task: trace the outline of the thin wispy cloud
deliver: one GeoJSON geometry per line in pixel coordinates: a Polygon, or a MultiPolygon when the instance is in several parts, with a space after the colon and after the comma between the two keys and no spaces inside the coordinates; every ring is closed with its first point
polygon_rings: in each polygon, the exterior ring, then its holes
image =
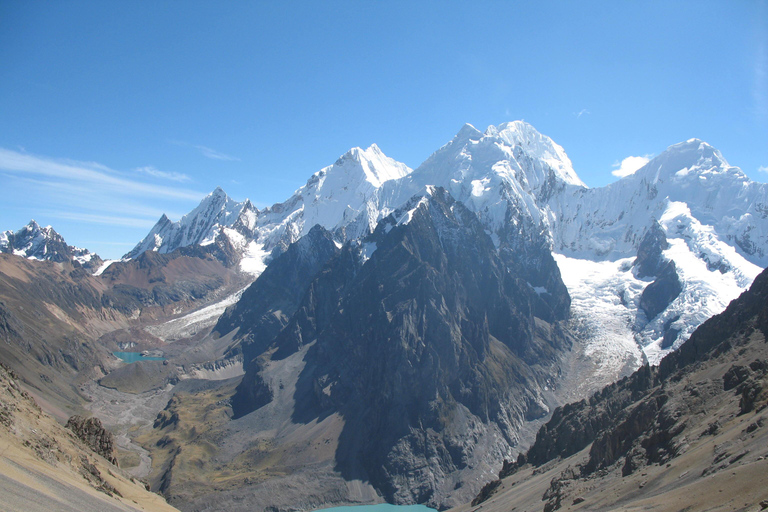
{"type": "Polygon", "coordinates": [[[240,161],[240,159],[220,152],[205,146],[197,145],[193,147],[198,149],[205,157],[212,159],[230,161],[240,161]]]}
{"type": "Polygon", "coordinates": [[[592,113],[587,109],[585,108],[576,113],[575,111],[574,115],[578,118],[580,118],[584,115],[588,115],[592,113]]]}
{"type": "Polygon", "coordinates": [[[184,210],[202,198],[205,194],[177,186],[170,186],[147,183],[139,179],[141,171],[119,172],[97,162],[84,162],[46,157],[0,148],[0,177],[6,194],[10,194],[4,204],[4,208],[22,212],[33,207],[31,214],[35,217],[46,216],[54,226],[58,220],[87,224],[143,230],[150,229],[165,212],[172,218],[180,218],[178,214],[168,212],[167,206],[184,210]]]}
{"type": "Polygon", "coordinates": [[[630,156],[624,159],[620,162],[615,162],[612,166],[616,169],[612,171],[612,175],[622,178],[633,174],[649,162],[652,155],[646,155],[644,156],[630,156]]]}
{"type": "Polygon", "coordinates": [[[6,149],[0,147],[0,169],[7,172],[46,177],[64,182],[75,182],[89,185],[93,193],[107,191],[121,195],[146,196],[193,200],[200,199],[204,194],[191,190],[150,184],[122,177],[120,173],[100,164],[92,162],[80,162],[42,157],[6,149]]]}
{"type": "Polygon", "coordinates": [[[179,146],[192,148],[196,150],[206,157],[206,158],[223,161],[241,161],[240,158],[223,153],[207,146],[194,144],[183,141],[173,140],[169,143],[179,146]]]}
{"type": "Polygon", "coordinates": [[[150,229],[154,226],[155,221],[146,219],[122,216],[106,216],[102,214],[90,214],[82,212],[60,211],[44,211],[42,212],[58,218],[83,222],[108,225],[113,226],[121,226],[125,227],[150,229]]]}
{"type": "Polygon", "coordinates": [[[764,166],[762,166],[758,167],[758,172],[767,173],[768,173],[768,165],[764,166]]]}
{"type": "Polygon", "coordinates": [[[121,214],[130,213],[130,215],[155,221],[164,214],[173,219],[179,219],[183,214],[178,212],[173,212],[144,204],[131,198],[125,198],[112,194],[104,196],[100,194],[94,195],[92,189],[85,185],[76,183],[68,183],[57,181],[48,181],[34,177],[21,176],[2,174],[8,181],[9,187],[18,182],[27,190],[34,190],[40,201],[50,206],[61,208],[77,207],[77,209],[105,214],[121,214]]]}
{"type": "Polygon", "coordinates": [[[172,172],[163,171],[159,170],[152,166],[145,166],[135,169],[140,173],[148,175],[156,178],[168,180],[178,182],[187,182],[192,180],[188,175],[182,173],[172,172]]]}

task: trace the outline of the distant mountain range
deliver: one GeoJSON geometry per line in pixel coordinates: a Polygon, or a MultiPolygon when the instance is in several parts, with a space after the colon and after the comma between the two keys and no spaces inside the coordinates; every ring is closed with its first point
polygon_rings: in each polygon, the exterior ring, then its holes
{"type": "Polygon", "coordinates": [[[89,269],[97,270],[102,263],[101,258],[85,249],[67,245],[63,237],[54,230],[51,226],[41,227],[32,219],[29,224],[15,232],[11,231],[0,232],[0,253],[9,253],[31,259],[59,262],[70,261],[75,261],[79,264],[89,269]]]}

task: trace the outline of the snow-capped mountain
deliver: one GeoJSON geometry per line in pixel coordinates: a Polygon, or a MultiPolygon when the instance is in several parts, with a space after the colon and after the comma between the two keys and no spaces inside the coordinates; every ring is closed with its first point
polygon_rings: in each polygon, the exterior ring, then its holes
{"type": "Polygon", "coordinates": [[[0,253],[10,253],[27,258],[32,259],[60,262],[73,260],[85,266],[98,266],[101,262],[101,258],[85,249],[67,245],[63,237],[50,226],[41,227],[35,220],[31,220],[27,225],[15,232],[7,231],[0,233],[0,253]]]}
{"type": "MultiPolygon", "coordinates": [[[[135,256],[146,250],[171,251],[180,246],[209,244],[222,234],[241,252],[253,274],[258,275],[269,260],[318,224],[328,230],[339,244],[365,236],[384,218],[416,195],[424,195],[430,186],[441,186],[478,216],[513,274],[525,261],[526,279],[541,295],[561,296],[554,273],[562,273],[572,300],[571,314],[594,345],[594,353],[606,369],[637,365],[644,355],[655,361],[682,342],[702,321],[720,311],[751,283],[760,268],[768,263],[768,185],[752,182],[737,168],[729,165],[716,149],[696,139],[673,145],[634,174],[605,187],[589,189],[578,177],[563,148],[525,122],[514,121],[480,131],[468,124],[415,170],[384,155],[377,146],[352,149],[333,164],[316,173],[286,201],[260,211],[247,202],[235,203],[219,188],[176,224],[164,217],[128,256],[135,256]],[[651,291],[661,288],[661,281],[642,296],[659,275],[640,275],[633,264],[642,240],[657,223],[666,238],[660,259],[674,262],[674,274],[670,269],[665,276],[679,280],[680,292],[659,312],[647,307],[651,291]]],[[[550,303],[554,311],[569,310],[570,302],[550,303]]]]}
{"type": "Polygon", "coordinates": [[[160,253],[169,253],[179,248],[194,245],[207,245],[212,244],[223,228],[229,228],[244,237],[252,238],[256,219],[259,211],[247,200],[241,203],[235,202],[218,186],[214,191],[204,198],[196,208],[176,222],[172,222],[167,216],[163,215],[149,233],[132,251],[125,255],[125,258],[133,258],[148,250],[156,251],[160,253]]]}
{"type": "MultiPolygon", "coordinates": [[[[593,189],[578,189],[548,202],[556,217],[553,221],[556,251],[590,259],[616,259],[634,254],[640,239],[652,220],[658,220],[665,216],[673,203],[685,204],[690,211],[689,216],[705,226],[711,226],[713,231],[722,242],[735,249],[747,260],[762,267],[768,264],[768,223],[764,222],[768,214],[768,185],[750,181],[741,170],[730,165],[715,148],[696,138],[670,147],[635,173],[605,187],[593,189]]],[[[717,252],[708,255],[710,266],[718,266],[723,256],[717,252]]],[[[684,228],[666,227],[677,231],[684,228]]]]}
{"type": "Polygon", "coordinates": [[[317,223],[330,231],[339,231],[338,239],[354,238],[368,233],[380,217],[381,206],[375,193],[384,182],[403,177],[412,171],[407,166],[385,156],[375,144],[366,149],[354,148],[342,156],[332,165],[317,172],[286,201],[261,210],[256,209],[248,199],[238,204],[219,187],[201,201],[200,205],[177,222],[173,222],[164,215],[146,236],[125,258],[134,258],[148,250],[164,253],[192,245],[210,245],[222,236],[242,255],[241,268],[256,275],[260,274],[274,249],[280,251],[309,232],[317,223]]]}
{"type": "Polygon", "coordinates": [[[729,165],[716,149],[696,138],[670,147],[635,173],[605,187],[568,189],[547,201],[555,251],[562,255],[558,260],[573,299],[575,312],[593,327],[591,333],[623,340],[624,349],[637,342],[652,362],[658,362],[665,353],[681,344],[705,320],[721,311],[745,289],[768,261],[765,254],[768,247],[768,185],[750,181],[738,168],[729,165]],[[663,233],[662,258],[674,262],[680,290],[660,312],[642,307],[643,294],[660,275],[645,275],[632,266],[643,239],[658,225],[663,233]],[[604,326],[598,327],[594,322],[602,317],[604,326]]]}
{"type": "MultiPolygon", "coordinates": [[[[555,402],[583,397],[637,368],[645,359],[654,363],[689,337],[692,331],[750,285],[768,254],[766,185],[752,183],[710,146],[696,139],[672,146],[633,175],[602,188],[590,189],[578,178],[563,148],[520,120],[480,131],[469,125],[414,170],[385,156],[378,147],[355,148],[313,176],[286,201],[261,210],[231,200],[218,188],[178,223],[164,217],[129,256],[149,251],[169,252],[192,245],[207,259],[215,246],[227,255],[236,253],[258,278],[220,318],[211,339],[227,341],[228,350],[242,350],[244,375],[232,399],[234,416],[223,432],[204,433],[200,438],[227,437],[226,472],[237,473],[238,461],[264,455],[262,446],[272,446],[279,466],[289,468],[287,476],[232,490],[231,500],[255,499],[296,501],[283,491],[303,480],[308,496],[332,490],[338,501],[356,480],[374,487],[377,494],[399,503],[428,502],[441,507],[458,503],[524,442],[525,430],[555,402]],[[296,453],[313,453],[312,475],[294,473],[296,453]],[[310,437],[338,448],[291,450],[310,437]]],[[[169,485],[186,485],[167,473],[169,485]]]]}
{"type": "Polygon", "coordinates": [[[286,201],[261,211],[258,223],[259,239],[267,251],[279,246],[285,247],[308,233],[313,226],[318,224],[334,234],[339,241],[357,238],[370,232],[376,224],[391,208],[386,200],[382,198],[381,189],[384,184],[401,179],[413,172],[409,167],[386,156],[375,144],[366,149],[354,148],[343,155],[332,165],[324,168],[316,173],[286,201]]]}

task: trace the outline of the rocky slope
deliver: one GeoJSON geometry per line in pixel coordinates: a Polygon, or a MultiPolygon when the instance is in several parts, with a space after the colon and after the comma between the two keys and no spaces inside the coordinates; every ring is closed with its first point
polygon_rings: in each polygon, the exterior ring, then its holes
{"type": "Polygon", "coordinates": [[[0,365],[0,440],[4,444],[0,457],[0,493],[3,497],[2,509],[9,512],[48,512],[52,510],[101,512],[106,511],[174,511],[161,496],[148,491],[144,483],[136,480],[82,442],[78,433],[99,441],[103,452],[110,434],[96,427],[96,420],[90,419],[72,423],[76,430],[65,428],[43,412],[31,397],[19,384],[18,376],[0,365]],[[85,428],[77,428],[79,423],[88,424],[85,428]]]}
{"type": "Polygon", "coordinates": [[[699,509],[716,510],[758,510],[768,504],[768,491],[763,484],[767,463],[768,419],[768,308],[768,272],[761,273],[750,288],[721,313],[704,323],[677,351],[664,358],[658,367],[645,367],[587,399],[559,408],[538,433],[534,445],[514,463],[505,463],[500,480],[488,485],[471,505],[460,508],[474,510],[481,502],[483,510],[521,510],[596,509],[633,510],[643,506],[661,510],[699,509]]]}

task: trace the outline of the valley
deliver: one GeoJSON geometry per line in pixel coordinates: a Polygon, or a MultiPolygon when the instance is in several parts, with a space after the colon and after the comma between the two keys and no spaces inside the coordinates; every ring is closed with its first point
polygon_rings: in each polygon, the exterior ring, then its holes
{"type": "MultiPolygon", "coordinates": [[[[145,480],[179,510],[306,511],[342,504],[424,504],[442,510],[507,510],[512,499],[521,510],[650,506],[704,485],[697,476],[717,465],[701,455],[721,448],[729,459],[746,452],[727,469],[752,490],[764,468],[762,412],[740,410],[739,397],[715,390],[730,366],[762,361],[764,338],[727,331],[715,335],[743,349],[735,356],[728,347],[707,358],[681,362],[705,334],[695,334],[743,293],[768,262],[768,185],[752,182],[710,145],[695,139],[674,145],[633,174],[601,189],[586,188],[561,147],[528,124],[517,120],[480,131],[468,124],[415,170],[384,155],[378,146],[353,149],[315,174],[285,202],[259,210],[248,200],[236,203],[219,187],[176,223],[164,216],[123,259],[106,264],[99,257],[67,245],[56,232],[33,223],[0,239],[0,356],[46,409],[64,423],[71,414],[94,415],[114,434],[120,470],[145,480]],[[597,437],[567,440],[585,425],[574,423],[549,443],[585,446],[567,453],[544,447],[542,436],[565,411],[588,417],[594,401],[607,400],[615,413],[631,414],[630,400],[609,398],[641,380],[650,371],[654,385],[640,382],[629,394],[656,393],[661,385],[675,421],[646,424],[662,439],[670,428],[676,447],[660,458],[622,448],[630,472],[622,476],[615,459],[596,460],[597,437]],[[489,490],[483,505],[466,506],[515,459],[522,463],[489,490]],[[680,379],[667,381],[658,376],[672,365],[679,364],[680,379]],[[148,353],[130,364],[115,357],[116,352],[148,353]],[[554,451],[554,457],[535,459],[537,450],[554,451]],[[718,432],[702,433],[716,422],[718,432]]],[[[713,482],[725,486],[725,466],[711,471],[713,482]]],[[[766,498],[759,492],[743,492],[748,506],[766,498]]],[[[742,322],[760,322],[758,310],[742,322]]]]}

